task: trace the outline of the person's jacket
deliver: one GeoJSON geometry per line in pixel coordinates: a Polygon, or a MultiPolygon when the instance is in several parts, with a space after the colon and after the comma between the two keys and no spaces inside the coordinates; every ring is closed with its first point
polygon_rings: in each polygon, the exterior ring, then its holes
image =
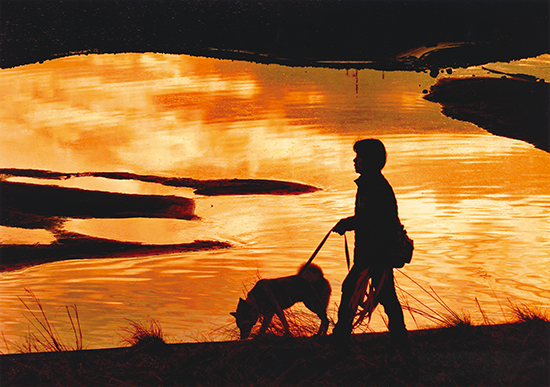
{"type": "Polygon", "coordinates": [[[352,221],[355,232],[355,250],[354,259],[355,263],[370,265],[376,264],[373,259],[383,259],[383,252],[396,240],[398,232],[402,227],[398,215],[397,203],[393,189],[379,170],[367,174],[363,174],[355,181],[358,187],[355,206],[355,214],[352,221]]]}

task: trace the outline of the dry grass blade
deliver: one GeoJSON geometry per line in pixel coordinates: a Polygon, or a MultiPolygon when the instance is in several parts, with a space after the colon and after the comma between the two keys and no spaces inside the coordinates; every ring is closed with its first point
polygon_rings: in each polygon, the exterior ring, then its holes
{"type": "Polygon", "coordinates": [[[33,318],[26,317],[30,323],[39,333],[42,340],[41,340],[35,335],[30,335],[29,338],[33,338],[42,346],[45,351],[65,351],[67,349],[62,343],[56,330],[50,323],[39,299],[32,291],[25,289],[27,294],[34,302],[38,307],[40,312],[39,314],[35,313],[21,297],[18,297],[33,318]]]}
{"type": "MultiPolygon", "coordinates": [[[[421,289],[445,308],[445,309],[450,310],[448,306],[444,303],[442,303],[442,300],[438,297],[440,296],[435,296],[416,281],[412,278],[397,268],[396,270],[407,278],[411,281],[421,289]]],[[[440,316],[442,316],[440,314],[423,303],[414,297],[416,301],[417,301],[421,303],[424,307],[426,307],[432,312],[440,316]]],[[[412,297],[411,293],[407,293],[408,295],[412,297]]],[[[435,294],[435,291],[430,287],[430,288],[435,294]]]]}
{"type": "Polygon", "coordinates": [[[240,333],[234,321],[230,321],[232,322],[221,324],[212,324],[213,328],[206,334],[197,335],[194,337],[194,341],[199,342],[209,342],[230,340],[231,341],[235,341],[240,339],[240,333]]]}
{"type": "Polygon", "coordinates": [[[510,301],[510,307],[514,315],[519,322],[527,323],[540,322],[549,322],[550,318],[547,312],[543,312],[540,307],[530,306],[523,303],[519,304],[515,304],[510,301]]]}
{"type": "Polygon", "coordinates": [[[74,333],[76,346],[75,349],[78,350],[82,350],[83,348],[83,339],[78,312],[76,305],[72,305],[71,308],[73,309],[75,316],[74,320],[70,312],[69,306],[65,306],[71,325],[72,329],[74,333]],[[75,321],[73,321],[76,320],[76,327],[75,325],[75,321]]]}
{"type": "Polygon", "coordinates": [[[481,306],[476,296],[475,299],[476,304],[478,307],[483,318],[484,323],[485,325],[489,325],[491,323],[487,316],[481,307],[481,306]]]}
{"type": "Polygon", "coordinates": [[[418,313],[425,317],[429,317],[428,318],[433,321],[444,322],[447,318],[441,314],[428,306],[410,293],[399,287],[399,290],[413,299],[417,302],[421,304],[421,306],[428,310],[431,314],[427,312],[417,308],[410,308],[409,306],[408,310],[422,313],[418,313]]]}
{"type": "MultiPolygon", "coordinates": [[[[25,316],[30,324],[28,333],[24,337],[23,343],[12,343],[18,352],[27,353],[35,351],[38,352],[47,352],[77,350],[83,350],[83,337],[78,312],[76,305],[68,306],[65,307],[68,315],[70,324],[75,338],[75,344],[73,348],[63,342],[54,325],[51,324],[48,318],[40,300],[32,291],[25,289],[27,296],[31,299],[32,303],[25,301],[22,297],[18,297],[21,302],[30,314],[30,316],[25,316]],[[32,325],[36,333],[30,331],[32,325]],[[32,305],[36,305],[33,311],[32,305]]],[[[4,336],[4,342],[9,353],[9,344],[4,336]]]]}
{"type": "MultiPolygon", "coordinates": [[[[10,353],[9,344],[8,340],[7,340],[3,331],[2,332],[2,336],[6,349],[7,353],[10,353]]],[[[5,354],[2,352],[0,352],[1,355],[5,354]]]]}
{"type": "Polygon", "coordinates": [[[417,320],[415,316],[412,312],[409,299],[405,293],[400,287],[398,283],[396,278],[394,276],[394,281],[396,289],[400,292],[399,297],[400,302],[402,306],[402,308],[408,311],[415,324],[418,329],[419,325],[417,320]]]}
{"type": "Polygon", "coordinates": [[[445,309],[453,316],[455,316],[457,315],[443,300],[435,291],[431,285],[430,287],[431,293],[428,292],[432,297],[433,298],[445,309]]]}
{"type": "Polygon", "coordinates": [[[126,327],[120,328],[128,334],[122,338],[123,342],[131,346],[146,346],[160,344],[165,344],[164,337],[160,323],[156,320],[148,317],[146,321],[144,322],[128,320],[130,327],[126,327]]]}
{"type": "MultiPolygon", "coordinates": [[[[312,313],[307,311],[301,310],[298,308],[290,308],[283,312],[288,323],[290,332],[293,337],[307,337],[315,335],[319,328],[320,321],[318,317],[312,313]]],[[[285,332],[284,326],[277,316],[275,315],[271,321],[267,331],[278,336],[284,336],[285,332]]],[[[253,329],[254,333],[258,334],[261,324],[257,324],[253,329]]]]}
{"type": "MultiPolygon", "coordinates": [[[[434,314],[430,315],[426,312],[420,313],[425,317],[439,321],[444,326],[450,327],[455,326],[471,326],[471,319],[469,315],[464,314],[461,316],[450,308],[430,285],[429,290],[428,290],[402,271],[398,269],[395,269],[400,273],[411,281],[426,293],[447,311],[448,314],[442,314],[437,312],[415,297],[401,288],[399,288],[400,290],[417,301],[424,307],[434,314]]],[[[409,308],[409,312],[413,310],[409,308]]],[[[414,310],[418,312],[418,308],[414,310]]]]}
{"type": "Polygon", "coordinates": [[[485,275],[484,278],[487,282],[498,304],[503,315],[504,321],[507,322],[506,314],[505,313],[501,303],[498,297],[497,296],[495,291],[488,278],[490,277],[487,275],[485,275]]]}

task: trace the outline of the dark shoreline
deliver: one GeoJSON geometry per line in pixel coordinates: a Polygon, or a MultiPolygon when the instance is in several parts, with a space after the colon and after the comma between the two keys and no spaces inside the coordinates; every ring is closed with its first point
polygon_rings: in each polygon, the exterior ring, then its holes
{"type": "Polygon", "coordinates": [[[455,119],[471,122],[497,135],[522,140],[532,144],[540,149],[550,152],[550,83],[535,79],[526,79],[522,74],[506,75],[501,78],[478,77],[466,78],[441,78],[430,89],[428,94],[423,97],[427,100],[439,103],[442,107],[442,114],[455,119]]]}
{"type": "MultiPolygon", "coordinates": [[[[192,199],[171,195],[148,195],[126,194],[87,190],[75,188],[66,188],[57,186],[20,183],[0,181],[0,202],[3,210],[13,211],[26,214],[32,214],[45,217],[100,218],[158,217],[163,218],[172,218],[190,220],[199,218],[194,214],[195,205],[192,199]]],[[[4,215],[1,222],[5,222],[4,215]]]]}
{"type": "Polygon", "coordinates": [[[320,190],[319,188],[304,184],[282,181],[259,179],[224,179],[202,180],[190,178],[167,177],[152,175],[143,175],[126,172],[85,172],[67,173],[33,169],[4,168],[0,170],[0,175],[37,178],[55,180],[64,180],[72,178],[85,177],[99,177],[118,180],[134,180],[159,184],[167,186],[190,188],[194,189],[195,194],[207,196],[234,195],[246,195],[259,194],[282,195],[310,193],[320,190]]]}
{"type": "MultiPolygon", "coordinates": [[[[0,180],[0,201],[2,209],[0,224],[8,227],[39,228],[54,230],[60,230],[65,218],[126,218],[135,217],[168,218],[191,220],[201,219],[194,213],[195,207],[193,199],[172,195],[125,194],[37,184],[11,182],[0,180]]],[[[119,172],[62,173],[44,170],[22,169],[0,169],[0,175],[6,177],[15,176],[54,180],[64,180],[75,177],[100,177],[123,180],[135,180],[160,184],[169,186],[194,188],[196,194],[208,196],[233,195],[296,195],[315,192],[321,189],[308,185],[282,181],[246,179],[199,180],[187,178],[177,178],[119,172]]]]}
{"type": "MultiPolygon", "coordinates": [[[[63,224],[66,218],[126,218],[137,217],[160,218],[171,218],[195,221],[200,219],[194,212],[194,200],[174,195],[141,195],[104,192],[54,186],[0,181],[0,199],[1,207],[0,225],[32,229],[46,229],[54,234],[56,241],[49,245],[31,244],[24,245],[0,244],[0,272],[15,270],[34,265],[61,260],[118,257],[133,257],[189,251],[203,251],[233,247],[230,243],[219,241],[195,241],[191,243],[162,245],[150,245],[99,238],[63,231],[63,224]]],[[[177,187],[185,187],[194,188],[197,194],[214,196],[219,195],[251,195],[255,194],[284,195],[295,195],[318,191],[318,188],[302,184],[280,181],[245,179],[207,180],[199,180],[187,178],[175,178],[119,172],[64,173],[42,170],[20,169],[0,169],[0,174],[6,177],[12,176],[29,177],[54,180],[63,180],[75,177],[101,177],[113,179],[137,180],[177,187]]]]}
{"type": "Polygon", "coordinates": [[[0,355],[0,366],[3,381],[10,386],[49,385],[83,385],[87,386],[120,385],[176,385],[227,386],[231,385],[308,386],[467,386],[548,386],[550,381],[549,364],[550,321],[533,320],[499,325],[462,326],[409,331],[413,352],[412,356],[392,348],[388,333],[355,334],[349,348],[331,343],[330,337],[308,337],[287,338],[272,336],[243,341],[168,344],[158,343],[121,348],[42,353],[0,355]]]}
{"type": "Polygon", "coordinates": [[[231,243],[211,240],[196,240],[191,243],[160,245],[145,244],[132,242],[125,242],[103,238],[92,237],[76,233],[61,232],[56,234],[58,240],[48,245],[12,245],[6,244],[0,245],[0,272],[18,270],[31,266],[57,261],[80,259],[109,258],[135,257],[184,252],[224,249],[232,247],[231,243]]]}
{"type": "Polygon", "coordinates": [[[65,1],[59,0],[4,0],[1,5],[0,52],[0,67],[6,68],[78,54],[140,52],[182,54],[292,66],[311,66],[362,69],[424,71],[451,67],[455,68],[536,56],[548,51],[548,3],[544,0],[513,0],[496,2],[492,0],[430,0],[416,1],[394,0],[263,0],[166,0],[162,1],[102,0],[65,1]],[[402,57],[403,53],[421,47],[435,47],[439,43],[453,43],[459,45],[418,57],[402,57]]]}

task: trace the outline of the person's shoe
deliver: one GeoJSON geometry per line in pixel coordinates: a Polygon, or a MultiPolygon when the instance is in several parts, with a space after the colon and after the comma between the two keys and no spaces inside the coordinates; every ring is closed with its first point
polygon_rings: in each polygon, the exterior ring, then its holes
{"type": "Polygon", "coordinates": [[[349,347],[351,343],[351,331],[342,329],[337,324],[332,333],[329,337],[330,343],[334,345],[340,349],[345,349],[349,347]]]}

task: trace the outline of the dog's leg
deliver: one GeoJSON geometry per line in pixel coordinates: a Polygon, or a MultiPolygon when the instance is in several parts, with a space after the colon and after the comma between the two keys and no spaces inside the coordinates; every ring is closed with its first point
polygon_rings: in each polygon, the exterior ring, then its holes
{"type": "MultiPolygon", "coordinates": [[[[329,322],[326,311],[326,305],[323,305],[323,302],[317,301],[313,302],[309,301],[304,303],[305,306],[314,313],[320,318],[321,322],[319,329],[316,335],[325,335],[328,329],[329,322]]],[[[327,302],[328,305],[328,299],[327,302]]]]}
{"type": "Polygon", "coordinates": [[[321,324],[318,333],[317,331],[317,335],[326,335],[328,329],[329,321],[325,310],[321,313],[317,313],[317,314],[321,320],[321,324]]]}
{"type": "Polygon", "coordinates": [[[283,325],[285,332],[284,336],[291,336],[289,328],[289,325],[284,314],[284,311],[280,308],[278,308],[276,313],[283,325]]]}
{"type": "Polygon", "coordinates": [[[263,316],[262,323],[259,334],[264,334],[266,331],[268,327],[271,322],[273,315],[273,314],[274,313],[270,312],[264,315],[263,316]]]}

